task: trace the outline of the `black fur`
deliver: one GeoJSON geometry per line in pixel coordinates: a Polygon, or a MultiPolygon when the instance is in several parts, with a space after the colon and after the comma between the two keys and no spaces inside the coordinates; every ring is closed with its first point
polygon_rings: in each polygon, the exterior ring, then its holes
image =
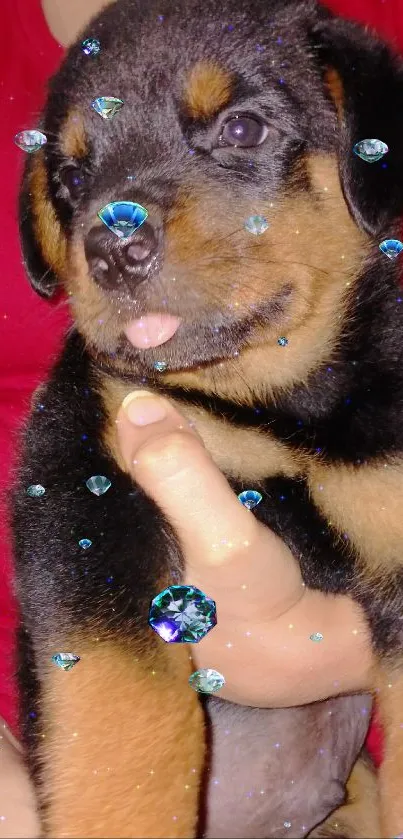
{"type": "MultiPolygon", "coordinates": [[[[310,189],[304,177],[295,178],[296,167],[306,153],[338,152],[344,195],[356,223],[374,237],[362,277],[350,295],[349,317],[336,353],[304,383],[277,395],[271,404],[255,404],[252,409],[195,391],[168,388],[156,377],[152,366],[159,355],[151,351],[133,351],[122,337],[110,353],[101,352],[86,338],[73,331],[28,426],[13,513],[17,584],[23,618],[21,682],[24,702],[23,723],[31,759],[41,730],[42,656],[51,639],[61,639],[73,627],[95,627],[118,638],[143,636],[145,649],[159,642],[146,623],[157,580],[167,573],[172,583],[180,582],[184,563],[174,532],[152,501],[124,475],[100,445],[105,418],[99,393],[104,374],[115,372],[116,362],[125,366],[119,377],[201,405],[243,427],[265,427],[288,447],[312,453],[319,450],[326,461],[357,464],[402,453],[403,389],[403,318],[397,266],[378,251],[378,241],[398,234],[397,218],[403,211],[403,70],[387,48],[353,24],[340,21],[311,2],[225,0],[219,6],[212,0],[149,1],[122,0],[95,20],[84,37],[99,37],[103,48],[97,57],[84,57],[79,43],[72,48],[52,85],[42,127],[49,139],[44,151],[50,197],[66,236],[70,237],[113,197],[132,200],[133,188],[126,176],[136,173],[136,202],[157,206],[164,215],[174,206],[179,189],[217,188],[227,191],[234,206],[241,197],[257,203],[265,196],[310,189]],[[179,107],[180,84],[198,57],[218,59],[237,76],[235,96],[226,112],[257,110],[271,120],[270,140],[249,154],[213,148],[219,119],[193,124],[179,107]],[[80,200],[72,201],[61,184],[60,169],[66,164],[57,139],[69,107],[81,106],[89,139],[89,152],[82,164],[88,178],[80,200]],[[367,137],[381,138],[391,148],[385,160],[369,166],[350,152],[355,142],[367,137]],[[345,118],[342,130],[323,80],[328,66],[337,68],[343,81],[345,118]],[[125,106],[113,122],[101,124],[90,108],[92,98],[109,93],[123,98],[125,106]],[[84,484],[92,474],[108,475],[113,485],[106,495],[94,499],[84,484]],[[28,498],[25,488],[40,482],[47,490],[41,499],[28,498]],[[77,542],[84,537],[94,542],[84,555],[77,542]]],[[[358,574],[351,546],[321,518],[311,502],[304,482],[269,478],[262,488],[263,500],[254,513],[285,539],[300,560],[306,584],[327,592],[349,592],[365,606],[378,652],[398,655],[403,639],[400,621],[402,574],[391,575],[388,593],[371,592],[358,574]]],[[[174,369],[205,365],[230,356],[246,342],[250,325],[224,320],[213,333],[207,308],[201,304],[197,325],[181,347],[173,342],[169,366],[174,369]]],[[[29,190],[29,159],[21,199],[21,229],[25,263],[33,285],[43,296],[53,296],[58,279],[45,263],[41,247],[33,232],[29,190]]],[[[146,292],[139,286],[138,316],[147,310],[146,292]]],[[[230,481],[236,494],[248,486],[230,481]]],[[[262,380],[267,374],[261,357],[262,380]]],[[[280,298],[271,305],[282,308],[280,298]]]]}

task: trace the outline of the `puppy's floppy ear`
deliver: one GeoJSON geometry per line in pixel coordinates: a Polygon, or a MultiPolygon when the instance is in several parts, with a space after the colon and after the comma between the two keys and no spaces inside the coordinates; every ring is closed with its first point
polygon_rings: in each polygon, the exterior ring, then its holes
{"type": "Polygon", "coordinates": [[[47,172],[44,151],[40,150],[29,155],[25,166],[19,200],[19,219],[20,237],[24,263],[30,282],[39,295],[46,298],[52,298],[58,286],[58,275],[65,261],[66,243],[50,197],[47,172]]]}
{"type": "Polygon", "coordinates": [[[321,22],[315,25],[312,32],[314,50],[318,57],[323,71],[324,81],[338,113],[340,136],[340,176],[345,198],[353,216],[361,227],[373,236],[380,235],[397,218],[403,214],[403,63],[385,44],[358,25],[324,13],[321,22]],[[389,151],[380,161],[369,163],[362,160],[353,151],[353,146],[363,139],[379,139],[388,145],[389,151]]]}

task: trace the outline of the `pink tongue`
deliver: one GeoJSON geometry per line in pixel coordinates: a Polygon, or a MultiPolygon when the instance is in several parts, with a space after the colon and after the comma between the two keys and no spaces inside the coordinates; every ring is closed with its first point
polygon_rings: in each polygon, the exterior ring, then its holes
{"type": "Polygon", "coordinates": [[[133,346],[139,349],[143,349],[160,346],[169,340],[176,332],[181,322],[181,318],[166,314],[149,314],[139,319],[131,321],[124,330],[127,337],[133,346]]]}

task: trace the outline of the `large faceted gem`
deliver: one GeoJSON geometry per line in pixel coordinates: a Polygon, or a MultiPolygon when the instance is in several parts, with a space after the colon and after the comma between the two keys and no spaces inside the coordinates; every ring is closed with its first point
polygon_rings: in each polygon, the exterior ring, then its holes
{"type": "Polygon", "coordinates": [[[165,589],[152,600],[149,612],[149,625],[166,643],[198,643],[217,623],[215,602],[196,587],[184,585],[174,585],[165,589]]]}
{"type": "Polygon", "coordinates": [[[120,238],[128,238],[144,223],[148,216],[148,211],[139,204],[128,201],[121,201],[117,202],[113,202],[107,205],[99,211],[98,215],[101,220],[114,234],[120,238]]]}
{"type": "Polygon", "coordinates": [[[38,151],[41,147],[47,143],[47,136],[38,130],[35,129],[31,130],[24,130],[15,135],[14,139],[17,146],[24,151],[30,153],[38,151]]]}
{"type": "Polygon", "coordinates": [[[365,139],[355,144],[352,151],[363,160],[366,162],[370,163],[379,161],[389,150],[387,145],[382,141],[378,139],[365,139]]]}
{"type": "Polygon", "coordinates": [[[399,255],[403,249],[403,244],[400,240],[394,239],[386,239],[380,243],[379,247],[382,252],[390,259],[396,259],[399,255]]]}

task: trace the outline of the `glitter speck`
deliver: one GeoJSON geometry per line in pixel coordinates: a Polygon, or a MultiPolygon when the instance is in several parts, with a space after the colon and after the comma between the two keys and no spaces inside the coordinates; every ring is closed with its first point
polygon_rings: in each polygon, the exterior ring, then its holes
{"type": "Polygon", "coordinates": [[[314,642],[318,642],[322,641],[324,637],[322,633],[318,632],[316,632],[311,635],[310,636],[310,640],[312,640],[314,642]]]}
{"type": "Polygon", "coordinates": [[[279,345],[283,347],[288,345],[288,339],[285,337],[283,336],[279,338],[277,342],[279,345]]]}

